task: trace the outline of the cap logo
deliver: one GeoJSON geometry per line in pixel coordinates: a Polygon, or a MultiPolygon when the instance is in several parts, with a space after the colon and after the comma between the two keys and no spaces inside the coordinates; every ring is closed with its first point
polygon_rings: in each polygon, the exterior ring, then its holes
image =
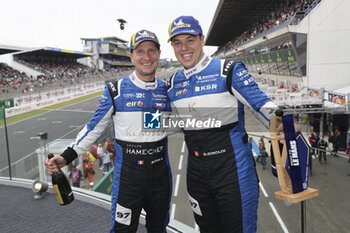
{"type": "Polygon", "coordinates": [[[140,31],[134,34],[133,35],[130,42],[130,52],[132,52],[138,45],[144,41],[148,41],[146,40],[152,41],[156,43],[158,48],[159,48],[160,45],[156,35],[152,32],[147,30],[140,30],[140,31]]]}
{"type": "Polygon", "coordinates": [[[144,31],[144,32],[138,35],[135,40],[137,41],[138,40],[141,38],[145,37],[149,37],[151,39],[155,39],[155,37],[147,32],[148,31],[144,31]]]}
{"type": "Polygon", "coordinates": [[[169,35],[170,37],[168,40],[168,42],[175,36],[179,34],[188,34],[197,35],[202,34],[202,30],[200,26],[198,21],[191,16],[180,16],[170,23],[168,30],[169,35]]]}
{"type": "Polygon", "coordinates": [[[184,24],[182,20],[182,18],[181,20],[180,18],[178,22],[174,22],[174,25],[184,24]]]}
{"type": "Polygon", "coordinates": [[[149,35],[147,31],[142,31],[144,32],[140,33],[142,35],[149,35]]]}
{"type": "MultiPolygon", "coordinates": [[[[181,28],[190,28],[191,26],[191,24],[186,24],[182,22],[182,24],[179,24],[173,27],[171,30],[171,34],[174,30],[181,28]]],[[[175,25],[175,21],[174,24],[175,25]]],[[[191,31],[193,31],[192,29],[191,31]]]]}

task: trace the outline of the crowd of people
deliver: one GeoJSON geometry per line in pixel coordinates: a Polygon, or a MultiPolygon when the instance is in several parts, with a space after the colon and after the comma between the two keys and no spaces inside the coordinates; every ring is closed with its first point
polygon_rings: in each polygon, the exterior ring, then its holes
{"type": "Polygon", "coordinates": [[[26,91],[31,91],[33,86],[31,78],[27,76],[24,72],[21,72],[9,66],[5,63],[0,63],[0,90],[1,88],[0,94],[3,93],[8,93],[10,88],[11,89],[18,89],[21,85],[24,86],[23,90],[26,91]]]}
{"type": "Polygon", "coordinates": [[[83,163],[81,167],[82,167],[82,172],[79,168],[79,162],[77,158],[72,164],[72,169],[69,176],[74,187],[79,187],[86,188],[91,190],[96,182],[94,182],[94,177],[96,173],[96,169],[102,170],[102,175],[106,175],[113,166],[113,164],[115,153],[113,141],[111,139],[107,138],[104,143],[100,143],[96,146],[95,144],[92,145],[90,150],[86,151],[82,156],[83,163]],[[81,185],[81,181],[87,179],[86,185],[81,185]]]}
{"type": "MultiPolygon", "coordinates": [[[[308,142],[311,147],[309,163],[309,172],[312,177],[312,160],[317,159],[321,165],[327,165],[327,156],[339,157],[338,153],[340,146],[341,136],[341,132],[337,129],[333,135],[333,133],[327,138],[323,136],[319,136],[318,132],[311,131],[308,137],[308,142]]],[[[266,160],[269,156],[269,154],[266,148],[265,141],[265,136],[261,136],[258,141],[258,153],[256,158],[256,162],[262,163],[263,169],[266,169],[267,164],[266,160]]],[[[350,140],[350,136],[349,139],[345,153],[349,156],[350,140]]],[[[249,137],[249,143],[251,148],[253,151],[253,137],[249,137]]],[[[350,156],[349,158],[349,164],[350,162],[350,156]]],[[[273,157],[271,163],[273,162],[273,157]]],[[[273,156],[272,152],[271,156],[273,156]]]]}
{"type": "Polygon", "coordinates": [[[326,152],[331,150],[331,155],[336,157],[339,155],[337,155],[340,145],[340,137],[341,133],[337,130],[335,133],[330,135],[327,142],[323,136],[320,137],[316,132],[312,131],[309,136],[309,141],[312,148],[312,153],[311,153],[314,158],[319,158],[319,161],[322,165],[322,157],[324,162],[327,165],[327,161],[326,152]],[[330,149],[330,145],[328,144],[332,144],[332,150],[330,149]]]}
{"type": "Polygon", "coordinates": [[[96,80],[101,79],[103,80],[118,76],[122,72],[127,70],[130,68],[112,68],[108,70],[98,70],[81,64],[76,62],[40,62],[32,62],[28,60],[16,60],[19,62],[36,70],[41,72],[42,74],[34,78],[9,66],[5,63],[0,63],[0,94],[0,98],[10,98],[21,93],[29,93],[51,89],[49,87],[62,88],[73,85],[84,83],[89,80],[96,80]]]}
{"type": "Polygon", "coordinates": [[[233,48],[237,47],[247,41],[254,38],[261,33],[270,29],[280,24],[288,19],[292,16],[299,12],[304,12],[315,2],[320,2],[320,0],[294,0],[288,2],[278,9],[270,12],[270,14],[259,22],[256,22],[251,28],[229,42],[218,50],[216,53],[217,54],[230,50],[233,48]]]}

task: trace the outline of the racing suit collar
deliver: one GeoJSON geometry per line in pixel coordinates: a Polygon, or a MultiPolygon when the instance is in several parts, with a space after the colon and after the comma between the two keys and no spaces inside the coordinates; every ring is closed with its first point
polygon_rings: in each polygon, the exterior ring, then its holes
{"type": "Polygon", "coordinates": [[[203,58],[192,68],[188,69],[184,69],[184,74],[187,79],[194,74],[198,73],[205,69],[208,65],[212,59],[211,57],[207,56],[204,54],[203,58]]]}
{"type": "Polygon", "coordinates": [[[147,90],[153,90],[157,88],[157,83],[156,79],[152,82],[147,82],[143,81],[139,78],[137,76],[135,70],[133,73],[129,75],[129,77],[133,84],[142,89],[147,90]]]}

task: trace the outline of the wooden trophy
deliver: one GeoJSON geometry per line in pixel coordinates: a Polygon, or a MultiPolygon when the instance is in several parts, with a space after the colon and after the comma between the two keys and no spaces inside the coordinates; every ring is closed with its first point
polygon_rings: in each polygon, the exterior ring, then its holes
{"type": "Polygon", "coordinates": [[[278,199],[293,203],[297,203],[318,196],[318,189],[308,188],[308,163],[310,148],[300,132],[296,134],[294,130],[293,115],[289,115],[285,116],[272,116],[270,120],[270,135],[273,153],[276,165],[278,180],[281,190],[276,192],[274,196],[278,199]],[[277,138],[277,128],[282,124],[283,124],[285,139],[287,140],[283,140],[283,148],[281,153],[279,142],[277,138]],[[287,128],[293,132],[289,135],[294,135],[294,139],[289,141],[287,137],[288,134],[286,130],[287,128]],[[307,162],[302,166],[301,156],[307,162]],[[299,162],[299,157],[300,155],[300,165],[299,162]],[[285,124],[289,121],[288,125],[285,124]]]}

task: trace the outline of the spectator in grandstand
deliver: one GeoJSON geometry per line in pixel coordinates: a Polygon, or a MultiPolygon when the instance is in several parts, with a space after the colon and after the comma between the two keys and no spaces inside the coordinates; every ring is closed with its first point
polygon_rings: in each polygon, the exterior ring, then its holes
{"type": "Polygon", "coordinates": [[[184,127],[185,140],[189,151],[187,170],[187,188],[192,209],[197,223],[201,232],[257,232],[257,212],[259,191],[254,160],[248,142],[248,136],[244,128],[244,114],[243,109],[245,105],[263,117],[262,121],[267,125],[271,115],[277,107],[260,89],[248,72],[244,64],[240,62],[236,63],[206,56],[203,51],[204,41],[204,36],[198,21],[191,16],[180,16],[171,22],[168,28],[169,38],[176,57],[184,68],[176,73],[171,77],[168,93],[169,98],[175,107],[183,121],[187,120],[186,116],[190,115],[198,119],[207,119],[213,116],[221,122],[220,126],[211,125],[204,129],[199,127],[184,127]]]}
{"type": "Polygon", "coordinates": [[[54,170],[54,160],[62,167],[69,163],[79,155],[85,152],[101,135],[108,125],[109,121],[113,120],[115,138],[114,147],[116,152],[111,194],[112,198],[112,225],[111,232],[136,232],[142,208],[146,211],[146,227],[148,232],[157,233],[163,233],[169,221],[169,210],[171,194],[171,174],[167,151],[167,133],[161,129],[144,133],[142,120],[143,111],[147,111],[149,120],[155,124],[161,113],[170,112],[171,108],[167,95],[166,83],[154,77],[160,57],[160,45],[156,35],[148,30],[141,30],[132,35],[130,45],[130,58],[135,67],[135,71],[122,79],[108,84],[101,96],[98,108],[90,121],[77,136],[74,142],[60,155],[56,155],[44,163],[51,174],[54,170]]]}
{"type": "MultiPolygon", "coordinates": [[[[243,43],[249,40],[254,38],[258,35],[265,31],[278,25],[287,20],[294,15],[299,12],[305,12],[310,7],[315,5],[314,2],[320,2],[320,0],[304,0],[300,1],[286,1],[285,5],[283,5],[279,8],[269,13],[271,14],[263,18],[260,22],[256,22],[249,30],[243,33],[239,37],[233,38],[233,42],[229,42],[225,45],[219,49],[219,52],[225,51],[237,47],[243,43]]],[[[297,18],[298,22],[303,18],[297,18]]],[[[306,13],[305,15],[302,17],[305,17],[306,13]]]]}

